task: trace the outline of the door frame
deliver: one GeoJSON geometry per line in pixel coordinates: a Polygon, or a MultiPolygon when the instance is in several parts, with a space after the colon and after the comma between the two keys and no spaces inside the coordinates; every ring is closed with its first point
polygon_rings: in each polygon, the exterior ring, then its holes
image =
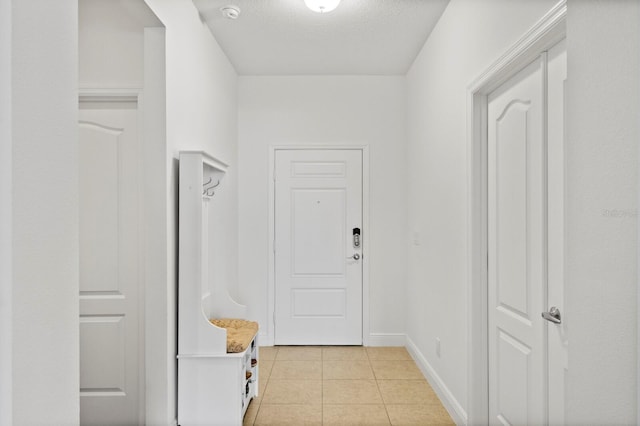
{"type": "Polygon", "coordinates": [[[137,183],[138,201],[137,205],[138,245],[138,272],[137,276],[138,286],[137,298],[138,336],[138,423],[144,425],[146,417],[146,379],[147,375],[145,359],[147,355],[145,310],[146,306],[146,263],[147,254],[145,240],[147,234],[144,196],[145,176],[144,115],[144,97],[141,88],[82,88],[78,89],[78,105],[84,102],[92,102],[105,104],[105,106],[115,103],[135,104],[138,130],[137,145],[138,156],[137,163],[137,183]]]}
{"type": "Polygon", "coordinates": [[[467,200],[468,206],[467,233],[467,289],[468,299],[467,380],[468,395],[467,408],[467,424],[489,424],[488,313],[488,247],[487,152],[487,98],[490,93],[544,52],[566,37],[566,21],[567,9],[566,0],[561,0],[500,57],[469,85],[467,92],[467,135],[468,165],[467,200]]]}
{"type": "Polygon", "coordinates": [[[268,289],[267,329],[264,344],[271,346],[275,343],[275,255],[274,251],[275,245],[275,156],[277,151],[282,150],[360,150],[362,155],[362,228],[365,232],[362,244],[362,345],[368,347],[370,339],[369,308],[370,303],[369,282],[369,234],[371,236],[369,216],[369,145],[273,145],[269,147],[268,190],[269,205],[268,228],[268,289]]]}

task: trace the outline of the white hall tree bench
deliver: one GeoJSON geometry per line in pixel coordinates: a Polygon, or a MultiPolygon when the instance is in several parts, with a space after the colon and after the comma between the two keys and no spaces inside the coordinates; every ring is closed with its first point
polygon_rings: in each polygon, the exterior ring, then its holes
{"type": "Polygon", "coordinates": [[[259,348],[257,339],[258,323],[244,320],[246,313],[246,307],[235,302],[229,295],[226,284],[210,280],[210,270],[212,251],[208,248],[212,237],[209,223],[214,220],[209,204],[216,202],[215,193],[221,189],[220,185],[228,165],[201,151],[184,151],[180,154],[179,189],[179,278],[178,303],[178,424],[182,426],[205,425],[241,426],[250,400],[258,395],[258,370],[259,348]]]}

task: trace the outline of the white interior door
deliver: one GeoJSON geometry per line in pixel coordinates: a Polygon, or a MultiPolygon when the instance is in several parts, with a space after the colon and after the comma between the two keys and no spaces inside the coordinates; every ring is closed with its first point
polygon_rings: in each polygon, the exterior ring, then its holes
{"type": "Polygon", "coordinates": [[[362,245],[354,245],[354,229],[360,229],[365,239],[362,228],[362,152],[358,150],[277,150],[275,156],[275,343],[296,345],[315,344],[362,345],[362,245]]]}
{"type": "Polygon", "coordinates": [[[540,58],[518,73],[488,96],[488,240],[489,394],[490,424],[540,425],[546,423],[547,400],[546,389],[546,325],[539,314],[545,309],[546,295],[546,182],[545,149],[544,60],[540,58]]]}
{"type": "Polygon", "coordinates": [[[567,76],[565,43],[563,40],[488,96],[488,195],[489,401],[489,414],[491,424],[564,424],[565,377],[567,369],[567,338],[561,314],[564,310],[564,152],[565,83],[567,76]],[[543,319],[541,314],[548,311],[552,305],[560,310],[559,319],[546,317],[554,322],[543,319]]]}
{"type": "Polygon", "coordinates": [[[141,411],[143,384],[140,379],[143,335],[140,331],[139,310],[139,287],[138,176],[139,170],[138,157],[137,102],[119,102],[99,103],[81,101],[79,115],[80,250],[80,420],[82,425],[127,425],[142,424],[141,411]]]}

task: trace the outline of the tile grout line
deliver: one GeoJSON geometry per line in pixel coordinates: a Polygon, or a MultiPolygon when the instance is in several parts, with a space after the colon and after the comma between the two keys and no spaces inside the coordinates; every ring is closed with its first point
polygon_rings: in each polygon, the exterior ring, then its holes
{"type": "Polygon", "coordinates": [[[258,405],[255,418],[253,419],[252,426],[253,424],[254,426],[258,419],[258,416],[262,407],[262,403],[264,399],[268,385],[269,380],[270,381],[271,377],[271,373],[275,364],[275,359],[277,355],[278,349],[274,346],[276,348],[272,366],[270,371],[269,372],[269,377],[266,379],[265,384],[262,395],[260,398],[260,402],[258,405]]]}
{"type": "MultiPolygon", "coordinates": [[[[262,401],[264,398],[270,377],[270,371],[269,373],[269,377],[265,381],[263,392],[261,396],[260,397],[260,403],[259,401],[258,406],[256,409],[256,414],[251,425],[254,426],[258,418],[258,416],[262,407],[262,401]]],[[[260,377],[258,377],[258,380],[260,380],[260,377]]]]}
{"type": "Polygon", "coordinates": [[[324,349],[322,348],[320,349],[321,371],[321,425],[324,425],[324,349]]]}
{"type": "Polygon", "coordinates": [[[380,389],[379,382],[379,380],[371,363],[371,361],[368,350],[366,350],[367,356],[368,361],[374,375],[375,383],[382,400],[385,413],[389,422],[389,425],[391,425],[391,421],[387,407],[387,405],[384,399],[384,397],[380,389]]]}

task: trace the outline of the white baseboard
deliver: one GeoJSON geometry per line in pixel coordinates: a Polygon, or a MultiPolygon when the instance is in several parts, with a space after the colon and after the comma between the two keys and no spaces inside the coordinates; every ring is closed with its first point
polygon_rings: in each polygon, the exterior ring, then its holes
{"type": "Polygon", "coordinates": [[[467,425],[468,418],[465,410],[433,368],[428,362],[411,339],[407,335],[406,340],[406,347],[429,383],[436,393],[451,416],[454,422],[458,425],[467,425]]]}
{"type": "MultiPolygon", "coordinates": [[[[365,346],[405,346],[406,342],[406,335],[403,333],[371,333],[369,336],[369,341],[365,346]]],[[[275,346],[274,337],[265,332],[259,332],[259,342],[260,346],[275,346]]]]}
{"type": "Polygon", "coordinates": [[[368,346],[405,346],[406,342],[406,335],[403,333],[370,333],[369,338],[368,346]]]}
{"type": "Polygon", "coordinates": [[[274,340],[272,336],[266,332],[259,332],[258,337],[260,346],[274,346],[274,340]]]}

